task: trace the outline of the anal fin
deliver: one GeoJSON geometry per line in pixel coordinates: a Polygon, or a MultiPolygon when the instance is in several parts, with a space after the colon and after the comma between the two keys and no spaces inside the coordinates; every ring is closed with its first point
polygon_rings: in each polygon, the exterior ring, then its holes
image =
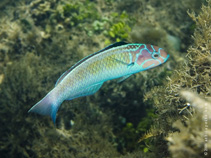
{"type": "Polygon", "coordinates": [[[95,84],[83,89],[84,90],[79,91],[75,96],[71,96],[73,97],[67,99],[67,100],[71,100],[75,98],[86,96],[92,95],[93,94],[97,92],[102,86],[104,82],[99,83],[95,84]]]}

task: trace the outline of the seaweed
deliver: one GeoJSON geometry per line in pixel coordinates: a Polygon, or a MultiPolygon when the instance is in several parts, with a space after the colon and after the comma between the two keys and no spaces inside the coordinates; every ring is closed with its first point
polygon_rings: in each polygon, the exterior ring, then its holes
{"type": "Polygon", "coordinates": [[[2,118],[1,123],[2,127],[0,131],[1,135],[1,140],[0,138],[1,146],[0,151],[2,158],[7,156],[12,157],[15,155],[19,155],[21,157],[30,157],[31,149],[30,150],[31,145],[30,138],[31,136],[37,132],[33,131],[38,122],[34,120],[33,125],[31,124],[32,120],[28,117],[27,112],[28,108],[30,107],[32,102],[34,102],[34,98],[39,97],[45,92],[44,87],[41,83],[37,82],[36,83],[36,79],[43,79],[45,71],[46,70],[41,63],[40,58],[30,53],[23,57],[19,62],[15,62],[9,65],[6,70],[4,74],[4,79],[0,87],[1,95],[0,103],[1,109],[0,113],[2,118]],[[39,71],[40,68],[44,71],[39,71]],[[27,128],[31,126],[31,129],[27,128]],[[25,147],[28,146],[28,148],[25,147]]]}
{"type": "MultiPolygon", "coordinates": [[[[198,142],[192,139],[196,133],[202,134],[200,123],[201,112],[194,112],[194,100],[181,97],[181,90],[185,88],[196,93],[194,98],[203,98],[204,102],[208,102],[205,98],[210,96],[210,44],[209,28],[210,24],[210,4],[202,7],[202,12],[198,14],[200,5],[203,1],[182,0],[173,2],[152,0],[117,1],[109,0],[105,1],[97,0],[93,1],[83,0],[77,1],[60,0],[37,0],[33,1],[25,0],[8,2],[4,1],[0,2],[1,7],[0,32],[0,112],[1,116],[0,141],[0,157],[109,157],[156,157],[158,152],[163,157],[181,157],[188,152],[191,156],[200,155],[203,148],[198,142]],[[27,113],[28,109],[46,94],[53,87],[56,80],[62,73],[80,59],[102,48],[111,43],[120,40],[127,40],[131,42],[154,44],[165,49],[171,55],[171,59],[162,67],[137,74],[120,84],[110,80],[99,92],[92,96],[63,103],[58,113],[58,118],[55,127],[48,117],[27,113]],[[187,149],[179,154],[181,144],[187,149]],[[186,50],[190,44],[192,45],[186,55],[186,50]],[[194,152],[187,150],[194,146],[194,152]],[[194,38],[189,39],[194,30],[194,38]],[[192,103],[193,107],[183,107],[192,103]],[[193,9],[197,14],[190,13],[193,9]],[[189,16],[185,13],[189,9],[189,16]]],[[[197,137],[201,142],[203,138],[197,137]]]]}
{"type": "Polygon", "coordinates": [[[129,18],[129,16],[124,10],[121,14],[117,13],[113,13],[112,15],[112,19],[110,23],[109,28],[105,29],[104,34],[109,38],[106,42],[106,44],[110,44],[111,43],[110,40],[116,42],[123,41],[127,40],[131,31],[131,27],[130,27],[134,22],[135,21],[131,18],[129,18]]]}
{"type": "Polygon", "coordinates": [[[99,15],[96,8],[95,7],[94,3],[90,3],[90,1],[88,0],[82,3],[81,2],[69,3],[59,6],[58,5],[58,9],[56,15],[57,22],[61,22],[62,21],[66,23],[69,27],[80,25],[81,23],[88,22],[99,19],[99,15]]]}
{"type": "Polygon", "coordinates": [[[194,104],[198,104],[192,95],[191,100],[188,96],[194,94],[182,93],[185,98],[188,98],[188,102],[182,98],[181,99],[180,93],[183,89],[187,89],[192,92],[194,92],[204,98],[210,97],[210,75],[210,60],[209,62],[211,46],[209,41],[211,40],[211,36],[207,36],[209,33],[209,29],[211,18],[206,15],[210,14],[211,9],[209,0],[207,5],[203,5],[201,13],[197,16],[193,13],[189,13],[190,17],[193,19],[196,24],[196,29],[195,29],[193,38],[194,40],[194,45],[188,49],[187,60],[185,63],[175,70],[175,74],[168,78],[168,82],[162,87],[155,87],[152,91],[145,95],[145,99],[147,100],[153,95],[152,99],[154,104],[157,109],[158,113],[158,117],[156,121],[160,123],[153,124],[157,127],[151,129],[151,136],[161,137],[169,135],[169,141],[173,137],[176,142],[176,144],[170,145],[169,149],[172,153],[172,157],[186,157],[188,153],[189,157],[198,157],[203,155],[202,145],[203,143],[203,136],[195,136],[203,132],[204,128],[203,130],[201,127],[202,120],[198,118],[203,117],[200,113],[195,114],[192,108],[188,110],[183,110],[188,108],[187,104],[192,106],[194,104]],[[192,142],[190,136],[186,137],[188,133],[188,135],[193,135],[194,139],[201,139],[201,141],[196,141],[192,142]],[[195,152],[191,151],[194,145],[194,151],[195,152]],[[180,132],[177,135],[178,128],[180,132]],[[199,130],[195,131],[195,127],[199,130]],[[170,136],[173,131],[173,136],[170,136]],[[183,135],[185,137],[179,137],[183,135]],[[188,140],[188,142],[184,142],[188,140]]]}

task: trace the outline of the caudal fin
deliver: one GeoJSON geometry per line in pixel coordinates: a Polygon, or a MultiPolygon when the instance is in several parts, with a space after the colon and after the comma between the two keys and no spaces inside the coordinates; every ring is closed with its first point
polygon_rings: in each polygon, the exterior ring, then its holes
{"type": "Polygon", "coordinates": [[[37,113],[43,115],[47,115],[51,116],[52,119],[55,125],[56,118],[56,114],[61,103],[59,103],[55,100],[53,94],[52,96],[52,91],[49,93],[41,100],[31,108],[28,112],[32,112],[37,113]]]}

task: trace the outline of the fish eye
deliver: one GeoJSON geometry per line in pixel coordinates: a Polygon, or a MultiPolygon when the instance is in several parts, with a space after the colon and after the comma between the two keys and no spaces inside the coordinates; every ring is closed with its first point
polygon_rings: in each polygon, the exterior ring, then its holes
{"type": "Polygon", "coordinates": [[[157,53],[153,53],[152,55],[152,59],[153,58],[155,59],[159,57],[159,54],[157,53]]]}

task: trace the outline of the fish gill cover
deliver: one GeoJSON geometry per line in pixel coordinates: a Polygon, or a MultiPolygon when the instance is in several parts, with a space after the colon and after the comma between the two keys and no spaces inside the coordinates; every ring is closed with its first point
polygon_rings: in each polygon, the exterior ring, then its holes
{"type": "Polygon", "coordinates": [[[93,1],[85,0],[76,1],[66,0],[59,1],[55,0],[25,0],[11,1],[1,0],[0,5],[0,116],[0,153],[1,157],[125,157],[177,157],[200,157],[211,152],[210,142],[204,142],[205,132],[203,114],[201,104],[206,105],[208,113],[210,109],[210,53],[210,23],[211,1],[181,0],[177,1],[159,0],[135,0],[131,1],[97,0],[93,1]],[[57,78],[67,69],[80,59],[110,44],[110,43],[126,40],[132,43],[149,43],[164,48],[171,56],[171,60],[163,67],[140,73],[120,84],[111,81],[102,87],[102,90],[93,96],[64,103],[59,112],[56,128],[49,118],[29,115],[27,112],[30,107],[53,87],[57,78]],[[201,8],[202,3],[206,4],[201,8]]]}

